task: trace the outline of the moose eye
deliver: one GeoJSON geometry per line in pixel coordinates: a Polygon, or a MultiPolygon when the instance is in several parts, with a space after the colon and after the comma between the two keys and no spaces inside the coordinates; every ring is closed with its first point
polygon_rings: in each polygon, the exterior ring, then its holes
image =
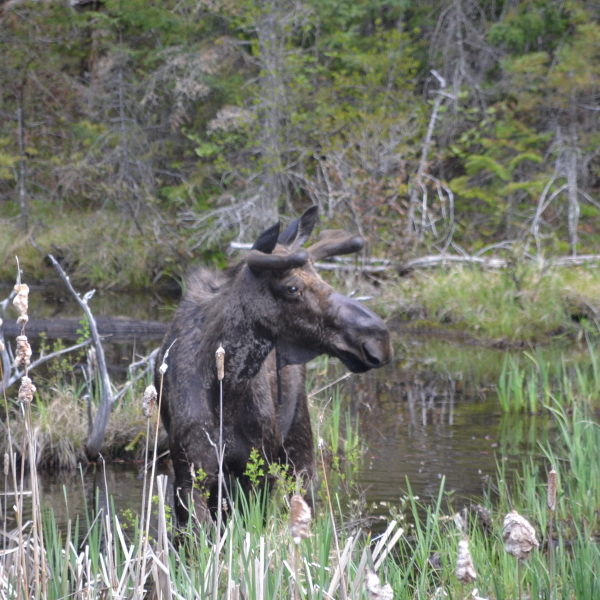
{"type": "Polygon", "coordinates": [[[287,293],[291,295],[295,295],[298,294],[299,290],[299,289],[297,286],[293,285],[288,285],[286,289],[287,293]]]}

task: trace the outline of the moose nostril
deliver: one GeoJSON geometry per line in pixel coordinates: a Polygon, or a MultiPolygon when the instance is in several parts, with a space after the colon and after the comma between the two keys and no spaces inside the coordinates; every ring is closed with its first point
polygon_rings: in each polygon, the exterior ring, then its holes
{"type": "Polygon", "coordinates": [[[370,351],[366,342],[362,346],[365,358],[371,367],[375,368],[379,367],[382,363],[381,359],[370,351]]]}

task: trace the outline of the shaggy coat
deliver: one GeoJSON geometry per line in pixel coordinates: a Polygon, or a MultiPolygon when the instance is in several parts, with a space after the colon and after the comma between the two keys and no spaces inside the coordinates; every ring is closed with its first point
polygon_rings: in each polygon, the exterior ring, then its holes
{"type": "MultiPolygon", "coordinates": [[[[218,487],[218,462],[214,444],[218,444],[220,401],[215,352],[221,344],[225,351],[225,376],[223,382],[223,416],[224,471],[227,480],[237,478],[245,489],[251,484],[244,474],[250,453],[256,448],[267,465],[278,463],[290,466],[293,474],[302,478],[306,490],[316,475],[314,446],[305,387],[305,362],[320,354],[336,355],[353,372],[362,372],[389,362],[392,354],[387,328],[380,318],[357,302],[336,293],[315,271],[313,262],[323,257],[355,251],[362,245],[362,239],[343,232],[324,232],[319,241],[307,250],[299,248],[309,236],[317,217],[314,206],[280,235],[278,226],[269,229],[259,238],[244,260],[225,272],[200,269],[189,277],[186,291],[164,340],[157,364],[161,364],[165,352],[170,347],[162,388],[161,418],[169,436],[170,451],[175,473],[175,499],[179,521],[188,519],[189,497],[193,498],[195,515],[202,520],[215,510],[218,487]],[[203,476],[199,486],[193,484],[199,470],[203,476]]],[[[161,390],[161,375],[156,371],[156,388],[161,390]]]]}

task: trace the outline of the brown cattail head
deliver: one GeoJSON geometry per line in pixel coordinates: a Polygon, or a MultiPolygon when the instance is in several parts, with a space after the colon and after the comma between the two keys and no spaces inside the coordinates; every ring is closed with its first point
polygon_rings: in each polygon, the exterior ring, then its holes
{"type": "Polygon", "coordinates": [[[27,314],[28,310],[28,299],[29,289],[26,284],[15,284],[14,289],[17,293],[13,301],[13,304],[17,310],[19,315],[17,321],[18,324],[23,325],[27,324],[28,318],[27,314]]]}
{"type": "Polygon", "coordinates": [[[18,392],[18,401],[25,403],[31,403],[33,399],[33,396],[37,388],[33,384],[31,378],[24,376],[21,380],[21,385],[18,392]]]}
{"type": "Polygon", "coordinates": [[[455,574],[457,579],[464,584],[469,584],[474,582],[477,576],[475,568],[470,553],[468,540],[465,538],[459,542],[455,574]]]}
{"type": "Polygon", "coordinates": [[[516,510],[513,510],[505,516],[503,524],[503,538],[506,552],[518,559],[523,560],[527,558],[532,548],[540,546],[536,538],[534,528],[525,518],[518,514],[516,510]]]}
{"type": "Polygon", "coordinates": [[[550,472],[548,473],[548,477],[547,500],[548,507],[553,513],[556,508],[557,478],[557,474],[552,465],[550,472]]]}
{"type": "Polygon", "coordinates": [[[154,407],[154,403],[157,397],[157,392],[154,385],[150,385],[145,389],[142,400],[142,409],[143,413],[146,418],[151,418],[154,407]]]}
{"type": "Polygon", "coordinates": [[[393,600],[393,591],[390,584],[386,582],[385,586],[381,586],[379,577],[374,573],[368,570],[365,579],[365,586],[367,590],[368,600],[393,600]]]}
{"type": "Polygon", "coordinates": [[[294,543],[299,544],[302,539],[307,539],[310,534],[310,525],[312,517],[311,510],[310,508],[303,498],[298,494],[294,494],[291,499],[290,504],[290,529],[294,543]]]}
{"type": "Polygon", "coordinates": [[[27,336],[23,335],[16,337],[16,353],[15,360],[13,366],[18,368],[20,366],[28,367],[30,363],[32,352],[31,348],[28,342],[27,336]]]}
{"type": "Polygon", "coordinates": [[[217,367],[218,380],[220,381],[224,379],[224,365],[225,351],[220,343],[220,345],[215,354],[216,361],[217,367]]]}

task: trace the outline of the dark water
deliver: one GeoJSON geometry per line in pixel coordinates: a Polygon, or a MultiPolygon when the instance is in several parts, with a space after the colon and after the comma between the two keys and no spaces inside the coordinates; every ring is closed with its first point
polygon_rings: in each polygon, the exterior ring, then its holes
{"type": "MultiPolygon", "coordinates": [[[[359,429],[361,451],[342,458],[338,472],[349,476],[332,478],[333,484],[348,498],[364,498],[368,504],[376,504],[375,512],[386,512],[385,503],[396,503],[407,491],[407,477],[415,494],[425,501],[438,495],[441,479],[445,477],[445,489],[458,498],[475,499],[481,497],[485,478],[495,476],[498,460],[506,460],[516,466],[523,455],[537,453],[538,443],[548,439],[548,421],[523,415],[511,419],[501,414],[494,388],[505,352],[395,331],[396,358],[391,366],[362,375],[352,375],[341,384],[342,434],[347,420],[359,429]]],[[[52,507],[61,523],[93,506],[95,487],[111,492],[117,510],[140,511],[143,485],[139,464],[109,463],[101,467],[89,467],[81,473],[41,474],[43,504],[52,507]]],[[[148,320],[168,320],[172,311],[164,309],[164,299],[145,294],[123,300],[123,294],[113,296],[104,294],[94,299],[91,305],[96,315],[122,314],[148,320]]],[[[159,340],[147,340],[105,345],[113,371],[122,371],[133,358],[158,346],[159,340]]],[[[66,298],[62,301],[48,292],[43,300],[31,292],[32,317],[79,316],[79,308],[66,298]]],[[[327,390],[313,399],[317,415],[325,414],[331,392],[327,390]]],[[[316,386],[331,381],[344,370],[334,364],[316,386]]],[[[167,461],[159,467],[161,472],[169,474],[170,466],[167,461]]],[[[322,363],[314,363],[308,373],[320,369],[322,363]]]]}

